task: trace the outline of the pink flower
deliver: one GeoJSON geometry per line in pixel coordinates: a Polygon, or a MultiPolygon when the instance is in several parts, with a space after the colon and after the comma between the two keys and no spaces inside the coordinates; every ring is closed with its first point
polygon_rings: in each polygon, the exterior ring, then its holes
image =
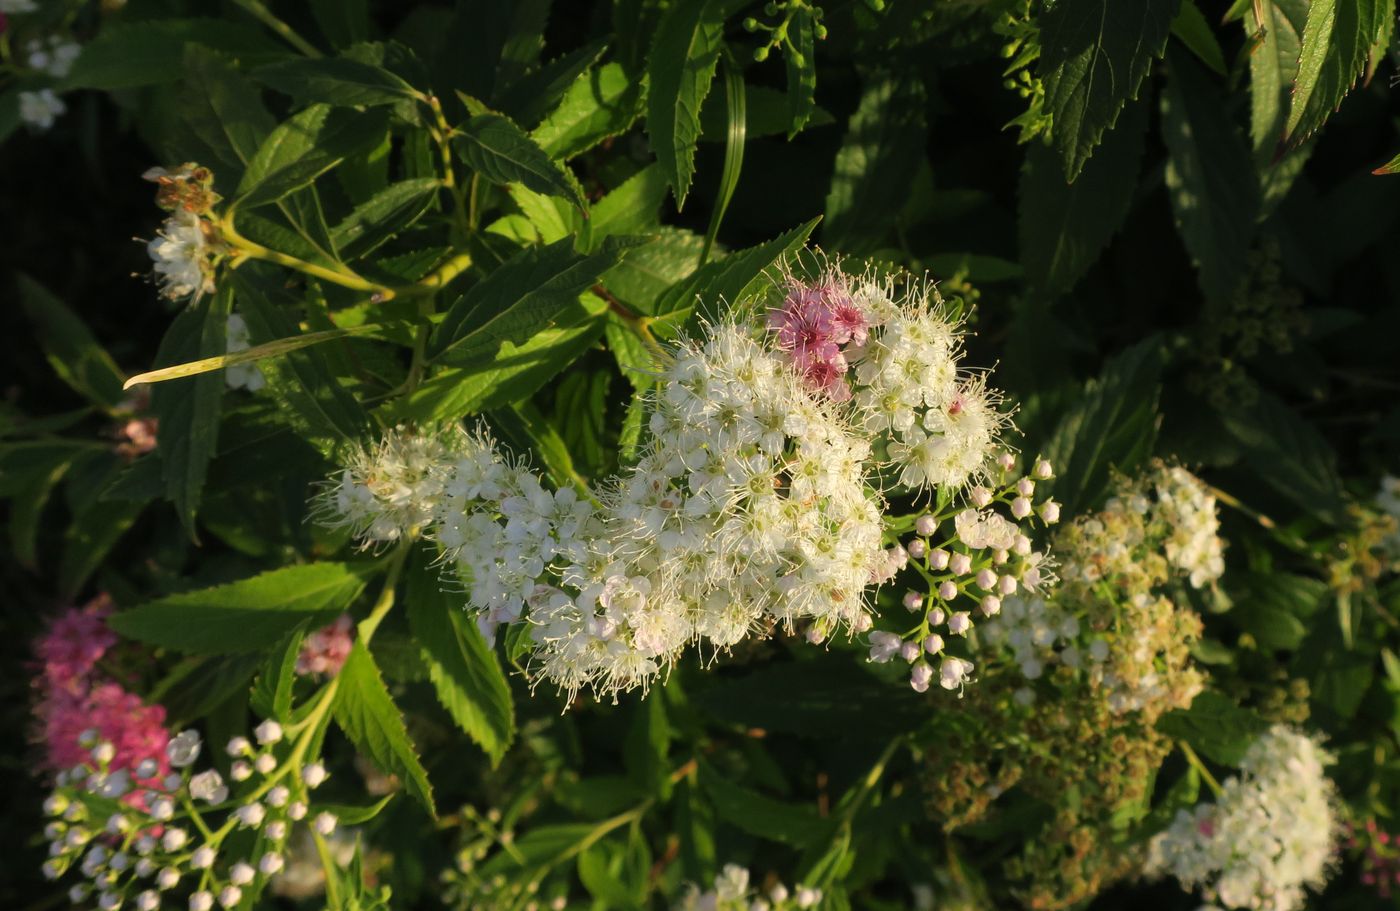
{"type": "Polygon", "coordinates": [[[776,330],[778,347],[797,356],[835,346],[830,312],[819,290],[796,284],[789,292],[783,308],[769,312],[769,327],[776,330]]]}
{"type": "Polygon", "coordinates": [[[804,366],[799,368],[804,379],[810,388],[827,394],[833,401],[842,402],[849,400],[851,393],[845,379],[847,369],[844,357],[838,352],[834,357],[826,359],[812,359],[804,366]]]}
{"type": "Polygon", "coordinates": [[[331,624],[306,636],[298,656],[295,669],[297,674],[337,674],[347,659],[353,645],[352,630],[354,626],[349,615],[344,614],[331,624]]]}
{"type": "Polygon", "coordinates": [[[843,344],[850,342],[858,346],[864,345],[867,341],[869,324],[866,315],[844,289],[840,289],[827,297],[831,316],[830,318],[833,331],[833,340],[843,344]]]}
{"type": "Polygon", "coordinates": [[[156,775],[138,780],[142,785],[151,786],[170,770],[165,750],[170,736],[164,725],[165,713],[164,707],[145,705],[139,697],[115,683],[102,681],[81,695],[64,690],[51,692],[39,705],[38,712],[42,723],[47,765],[56,770],[68,769],[89,760],[89,749],[79,743],[81,735],[89,729],[95,730],[101,740],[112,744],[115,752],[110,768],[134,770],[146,759],[154,760],[157,768],[156,775]]]}
{"type": "Polygon", "coordinates": [[[75,692],[87,690],[87,679],[106,652],[117,643],[117,636],[105,625],[105,619],[112,611],[111,599],[104,592],[82,608],[71,608],[57,617],[35,645],[36,654],[42,663],[43,678],[47,686],[75,692]]]}

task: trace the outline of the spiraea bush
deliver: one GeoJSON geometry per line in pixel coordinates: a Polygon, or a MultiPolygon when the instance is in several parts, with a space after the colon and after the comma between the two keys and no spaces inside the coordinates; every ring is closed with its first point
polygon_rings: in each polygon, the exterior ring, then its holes
{"type": "Polygon", "coordinates": [[[0,444],[9,730],[0,906],[89,909],[781,909],[1360,908],[1400,894],[1400,580],[1400,284],[1397,280],[1394,0],[946,0],[433,0],[0,0],[0,139],[9,216],[0,444]]]}

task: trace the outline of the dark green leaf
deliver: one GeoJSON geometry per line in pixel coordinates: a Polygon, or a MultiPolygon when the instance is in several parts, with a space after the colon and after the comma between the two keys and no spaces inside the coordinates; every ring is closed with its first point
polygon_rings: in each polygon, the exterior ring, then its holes
{"type": "Polygon", "coordinates": [[[706,764],[701,764],[700,785],[712,803],[718,816],[738,828],[758,837],[798,847],[802,847],[829,838],[834,824],[833,820],[819,816],[815,808],[772,799],[735,783],[706,764]]]}
{"type": "Polygon", "coordinates": [[[459,131],[454,144],[464,161],[473,169],[492,182],[502,184],[517,182],[534,191],[567,199],[580,208],[587,207],[582,189],[571,173],[551,159],[544,149],[511,120],[499,114],[483,113],[472,117],[459,131]]]}
{"type": "Polygon", "coordinates": [[[561,56],[526,75],[502,91],[498,107],[519,124],[538,125],[546,114],[558,106],[567,91],[595,66],[606,50],[606,42],[597,40],[561,56]]]}
{"type": "Polygon", "coordinates": [[[185,80],[180,96],[180,115],[198,137],[218,155],[225,166],[215,171],[221,186],[234,185],[262,143],[275,127],[276,123],[263,105],[259,90],[238,71],[231,61],[205,47],[192,45],[186,48],[184,60],[185,80]]]}
{"type": "MultiPolygon", "coordinates": [[[[221,373],[213,372],[157,385],[152,392],[152,410],[160,422],[161,444],[156,451],[160,457],[167,498],[173,503],[186,530],[193,536],[195,517],[207,474],[208,463],[216,451],[224,380],[221,373]]],[[[163,367],[223,354],[226,350],[226,328],[232,294],[227,285],[214,294],[203,296],[190,308],[177,315],[162,341],[156,357],[156,366],[163,367]]]]}
{"type": "Polygon", "coordinates": [[[282,720],[291,718],[293,692],[296,676],[296,666],[308,626],[304,620],[297,625],[281,644],[266,657],[254,682],[250,696],[250,705],[261,717],[282,720]]]}
{"type": "Polygon", "coordinates": [[[104,408],[115,408],[124,400],[123,375],[110,356],[79,318],[59,299],[27,275],[21,273],[16,276],[22,303],[36,329],[38,338],[48,362],[60,379],[92,403],[104,408]]]}
{"type": "Polygon", "coordinates": [[[1054,466],[1056,477],[1051,488],[1067,517],[1073,517],[1096,505],[1108,489],[1112,468],[1128,474],[1152,454],[1158,423],[1157,406],[1162,360],[1157,341],[1150,339],[1124,351],[1108,362],[1101,376],[1088,382],[1045,446],[1043,454],[1054,466]]]}
{"type": "Polygon", "coordinates": [[[433,359],[451,365],[488,362],[505,341],[519,344],[546,327],[599,280],[600,276],[619,261],[628,246],[610,237],[597,252],[585,255],[573,252],[571,238],[565,238],[547,246],[527,249],[506,262],[452,305],[434,334],[433,359]]]}
{"type": "Polygon", "coordinates": [[[824,241],[834,247],[854,253],[868,252],[877,247],[893,228],[891,214],[900,210],[908,195],[908,188],[920,163],[926,159],[923,85],[915,79],[879,73],[866,86],[858,108],[852,116],[836,160],[831,185],[825,203],[824,241]]]}
{"type": "Polygon", "coordinates": [[[375,818],[394,798],[395,794],[390,794],[367,806],[359,806],[332,804],[317,804],[315,809],[319,812],[324,811],[332,813],[337,819],[340,825],[349,826],[359,826],[375,818]]]}
{"type": "MultiPolygon", "coordinates": [[[[791,112],[788,93],[764,86],[748,84],[746,90],[747,134],[751,138],[786,135],[791,127],[791,112]]],[[[728,129],[725,98],[721,93],[711,92],[706,98],[701,110],[701,142],[722,142],[726,140],[728,129]]],[[[814,107],[806,124],[807,128],[835,124],[835,119],[826,109],[814,107]]]]}
{"type": "Polygon", "coordinates": [[[436,570],[423,558],[410,569],[405,596],[409,620],[440,702],[460,728],[487,753],[494,765],[499,763],[514,736],[514,711],[510,691],[496,657],[472,618],[467,616],[464,601],[445,592],[436,570]]]}
{"type": "Polygon", "coordinates": [[[727,0],[679,0],[663,14],[654,39],[648,64],[647,133],[662,170],[674,191],[678,209],[682,207],[694,175],[694,155],[700,132],[700,111],[713,80],[723,39],[723,27],[728,5],[727,0]]]}
{"type": "Polygon", "coordinates": [[[1346,511],[1347,495],[1337,469],[1337,455],[1321,432],[1276,397],[1262,392],[1257,400],[1250,408],[1236,410],[1222,415],[1226,428],[1244,448],[1246,462],[1256,475],[1307,513],[1340,523],[1346,511]]]}
{"type": "Polygon", "coordinates": [[[306,186],[349,156],[372,147],[380,141],[385,129],[388,115],[380,108],[365,112],[332,108],[326,105],[315,105],[305,109],[276,128],[259,147],[239,185],[237,206],[249,208],[277,201],[292,192],[306,186]]]}
{"type": "Polygon", "coordinates": [[[134,523],[144,507],[143,503],[127,501],[110,501],[97,499],[86,502],[74,515],[64,537],[64,549],[59,568],[60,590],[64,597],[75,598],[90,576],[107,556],[117,541],[134,523]]]}
{"type": "Polygon", "coordinates": [[[1250,54],[1251,137],[1256,163],[1265,164],[1271,160],[1283,139],[1294,82],[1297,76],[1301,39],[1309,5],[1308,0],[1259,0],[1264,19],[1256,20],[1252,3],[1244,20],[1250,34],[1264,33],[1262,40],[1250,54]]]}
{"type": "Polygon", "coordinates": [[[303,623],[327,623],[349,606],[361,592],[366,582],[360,570],[343,563],[322,562],[284,567],[232,583],[170,595],[112,616],[108,622],[116,631],[132,639],[185,652],[220,654],[254,651],[274,645],[303,623]]]}
{"type": "Polygon", "coordinates": [[[787,72],[787,89],[790,124],[788,132],[790,138],[803,129],[810,119],[815,108],[816,67],[815,63],[816,29],[815,15],[812,9],[804,6],[794,9],[788,32],[793,45],[784,49],[784,56],[787,72]]]}
{"type": "Polygon", "coordinates": [[[1104,131],[1113,126],[1125,104],[1138,96],[1139,87],[1153,60],[1161,54],[1182,0],[1143,0],[1127,4],[1113,0],[1062,0],[1050,6],[1041,17],[1041,53],[1038,72],[1045,89],[1045,111],[1053,118],[1051,137],[1063,163],[1066,177],[1074,181],[1099,142],[1104,131]]]}
{"type": "Polygon", "coordinates": [[[372,656],[362,643],[357,641],[339,674],[333,712],[336,722],[360,751],[382,771],[399,777],[411,796],[420,801],[430,814],[436,815],[431,785],[406,730],[402,715],[385,685],[372,656]]]}
{"type": "Polygon", "coordinates": [[[303,103],[319,103],[336,106],[369,106],[391,104],[416,97],[418,92],[400,77],[383,68],[359,61],[342,57],[314,59],[304,58],[280,62],[257,70],[254,75],[262,83],[303,103]]]}
{"type": "Polygon", "coordinates": [[[1019,227],[1022,261],[1029,284],[1052,297],[1069,291],[1090,268],[1122,224],[1132,204],[1137,184],[1148,117],[1145,104],[1132,104],[1124,112],[1116,126],[1104,135],[1102,144],[1073,183],[1066,182],[1054,150],[1035,142],[1028,149],[1020,186],[1019,227]]]}
{"type": "Polygon", "coordinates": [[[1183,0],[1180,10],[1172,24],[1171,33],[1180,40],[1204,63],[1219,75],[1226,76],[1227,72],[1224,54],[1210,24],[1193,0],[1183,0]]]}
{"type": "Polygon", "coordinates": [[[411,225],[429,209],[441,182],[433,178],[419,178],[392,184],[358,206],[343,220],[331,229],[330,237],[338,253],[347,260],[365,256],[411,225]]]}
{"type": "Polygon", "coordinates": [[[368,0],[308,0],[311,11],[326,38],[337,47],[345,47],[367,39],[369,30],[368,0]]]}
{"type": "Polygon", "coordinates": [[[1240,707],[1228,698],[1213,691],[1206,691],[1196,697],[1189,709],[1173,711],[1162,716],[1157,723],[1157,729],[1167,735],[1184,741],[1205,757],[1226,766],[1237,766],[1253,740],[1268,730],[1269,723],[1252,712],[1240,707]]]}
{"type": "Polygon", "coordinates": [[[1268,649],[1296,650],[1306,638],[1308,629],[1304,621],[1320,608],[1328,592],[1326,584],[1320,580],[1288,573],[1237,573],[1226,578],[1234,604],[1229,613],[1230,619],[1242,630],[1250,634],[1259,644],[1268,649]]]}
{"type": "Polygon", "coordinates": [[[273,39],[254,28],[225,20],[169,18],[105,25],[95,39],[87,43],[64,84],[71,88],[92,88],[106,91],[172,82],[181,79],[184,72],[182,64],[186,46],[194,43],[234,56],[247,65],[270,62],[288,57],[290,53],[273,39]]]}

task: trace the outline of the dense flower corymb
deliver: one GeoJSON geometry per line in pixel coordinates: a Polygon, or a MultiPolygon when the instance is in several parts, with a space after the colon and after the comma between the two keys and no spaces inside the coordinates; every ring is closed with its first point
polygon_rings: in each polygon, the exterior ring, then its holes
{"type": "Polygon", "coordinates": [[[1302,907],[1306,889],[1318,889],[1325,883],[1339,829],[1335,811],[1337,792],[1323,770],[1330,759],[1313,738],[1284,726],[1276,726],[1251,745],[1240,766],[1240,774],[1227,780],[1215,802],[1180,811],[1170,828],[1152,841],[1147,873],[1156,875],[1171,874],[1188,890],[1199,889],[1210,900],[1228,908],[1288,911],[1302,907]]]}

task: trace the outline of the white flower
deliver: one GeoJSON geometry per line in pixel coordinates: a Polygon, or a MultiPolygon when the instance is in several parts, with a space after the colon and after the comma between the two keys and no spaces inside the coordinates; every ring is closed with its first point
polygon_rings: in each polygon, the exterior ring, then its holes
{"type": "Polygon", "coordinates": [[[26,62],[30,68],[41,71],[50,76],[61,79],[67,76],[81,51],[81,46],[74,42],[67,41],[58,36],[51,36],[47,41],[36,39],[29,42],[26,48],[26,62]]]}
{"type": "Polygon", "coordinates": [[[19,95],[20,119],[34,129],[44,131],[50,129],[58,117],[67,112],[66,104],[52,90],[47,88],[36,91],[21,91],[19,95]]]}
{"type": "MultiPolygon", "coordinates": [[[[179,871],[173,867],[165,867],[158,872],[156,878],[156,884],[158,889],[163,890],[168,890],[173,888],[179,882],[179,871]]],[[[199,851],[196,851],[196,857],[199,857],[199,851]]],[[[202,848],[198,850],[209,850],[206,848],[202,848]]]]}
{"type": "Polygon", "coordinates": [[[166,829],[161,837],[161,843],[163,848],[168,852],[174,852],[184,847],[188,840],[188,833],[181,829],[172,827],[166,829]]]}
{"type": "MultiPolygon", "coordinates": [[[[265,376],[257,364],[252,362],[230,365],[225,368],[225,382],[229,388],[242,388],[254,393],[263,388],[266,382],[265,376]]],[[[226,327],[226,349],[229,355],[250,348],[250,337],[248,327],[243,317],[237,314],[229,314],[226,327]]]]}
{"type": "Polygon", "coordinates": [[[201,740],[199,734],[192,729],[183,731],[172,738],[167,745],[166,754],[172,766],[176,768],[183,768],[192,764],[200,754],[201,746],[201,740]]]}
{"type": "Polygon", "coordinates": [[[204,220],[194,213],[181,209],[174,212],[167,218],[157,236],[147,244],[147,253],[153,261],[153,266],[164,297],[176,301],[214,291],[213,276],[212,251],[207,238],[204,220]]]}
{"type": "Polygon", "coordinates": [[[245,862],[241,861],[234,864],[229,870],[229,881],[236,886],[242,886],[252,882],[256,875],[255,869],[250,865],[245,862]]]}
{"type": "Polygon", "coordinates": [[[320,763],[310,763],[302,771],[302,779],[308,788],[316,788],[325,781],[328,776],[324,766],[320,763]]]}
{"type": "Polygon", "coordinates": [[[214,897],[211,892],[204,890],[200,890],[191,894],[189,898],[189,911],[211,911],[214,901],[214,897]]]}
{"type": "Polygon", "coordinates": [[[312,822],[312,826],[316,832],[323,836],[329,836],[335,831],[338,821],[335,815],[329,812],[323,811],[316,816],[312,822]]]}
{"type": "Polygon", "coordinates": [[[230,885],[223,888],[220,892],[218,897],[218,901],[221,906],[226,909],[231,909],[237,906],[241,902],[243,894],[242,889],[234,885],[230,885]]]}
{"type": "Polygon", "coordinates": [[[198,869],[207,869],[212,866],[216,858],[215,852],[211,846],[205,845],[199,848],[193,853],[190,863],[193,868],[198,869]]]}
{"type": "Polygon", "coordinates": [[[285,867],[285,861],[281,855],[273,852],[268,852],[261,857],[258,865],[259,871],[266,875],[273,875],[280,872],[285,867]]]}
{"type": "Polygon", "coordinates": [[[136,908],[140,911],[157,911],[160,904],[160,896],[155,890],[145,890],[137,895],[136,902],[136,908]]]}
{"type": "Polygon", "coordinates": [[[1246,752],[1238,776],[1227,779],[1215,803],[1180,811],[1170,827],[1151,841],[1147,870],[1150,875],[1171,874],[1188,890],[1200,889],[1207,898],[1225,907],[1288,911],[1304,906],[1306,889],[1320,889],[1326,882],[1338,829],[1336,790],[1323,771],[1330,758],[1311,737],[1281,725],[1257,739],[1246,752]]]}
{"type": "Polygon", "coordinates": [[[231,757],[239,757],[251,751],[252,747],[251,743],[246,737],[240,736],[236,736],[230,739],[226,747],[227,754],[231,757]]]}
{"type": "Polygon", "coordinates": [[[192,798],[216,804],[221,803],[228,799],[229,791],[218,771],[212,769],[197,774],[192,777],[189,784],[189,791],[192,798]]]}
{"type": "Polygon", "coordinates": [[[265,809],[261,803],[254,802],[238,808],[233,814],[244,827],[255,828],[262,824],[266,814],[265,809]]]}

